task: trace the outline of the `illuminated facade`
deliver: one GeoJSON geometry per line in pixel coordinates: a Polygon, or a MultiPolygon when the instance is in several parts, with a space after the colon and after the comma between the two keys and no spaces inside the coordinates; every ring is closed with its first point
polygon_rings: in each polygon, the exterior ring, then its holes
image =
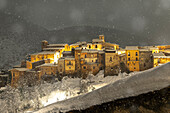
{"type": "Polygon", "coordinates": [[[161,52],[162,53],[155,53],[153,54],[154,60],[154,67],[164,64],[168,62],[170,62],[170,56],[166,56],[165,54],[161,52]]]}
{"type": "Polygon", "coordinates": [[[126,52],[127,60],[127,64],[129,68],[130,71],[139,71],[140,70],[139,67],[139,50],[137,46],[126,46],[126,52]]]}

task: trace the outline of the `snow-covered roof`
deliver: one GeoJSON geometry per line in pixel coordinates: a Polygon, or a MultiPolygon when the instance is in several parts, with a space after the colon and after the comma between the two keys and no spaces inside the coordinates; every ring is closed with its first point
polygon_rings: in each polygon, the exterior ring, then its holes
{"type": "Polygon", "coordinates": [[[48,45],[47,46],[47,47],[54,46],[60,46],[58,47],[62,46],[65,46],[69,44],[50,44],[48,45]]]}
{"type": "Polygon", "coordinates": [[[126,48],[124,49],[129,50],[138,50],[139,49],[138,46],[126,46],[126,48]]]}
{"type": "Polygon", "coordinates": [[[82,44],[79,42],[76,43],[72,44],[69,46],[74,46],[78,45],[78,46],[82,44]]]}
{"type": "Polygon", "coordinates": [[[48,66],[53,67],[57,67],[59,65],[52,63],[47,63],[43,64],[36,67],[43,67],[48,66]]]}
{"type": "Polygon", "coordinates": [[[103,39],[94,39],[91,41],[95,43],[96,42],[103,42],[103,39]]]}
{"type": "Polygon", "coordinates": [[[2,74],[4,75],[0,75],[0,77],[9,77],[9,75],[7,74],[2,74]]]}
{"type": "Polygon", "coordinates": [[[123,57],[121,56],[126,56],[126,54],[124,53],[118,55],[120,56],[123,57]]]}
{"type": "Polygon", "coordinates": [[[95,53],[100,52],[98,50],[94,49],[84,49],[83,48],[82,53],[95,53]]]}
{"type": "Polygon", "coordinates": [[[30,55],[34,55],[47,54],[55,54],[55,51],[44,51],[40,52],[32,54],[30,55]]]}
{"type": "Polygon", "coordinates": [[[162,53],[153,53],[154,58],[155,57],[159,57],[157,56],[161,57],[166,55],[165,54],[161,52],[162,53]]]}
{"type": "Polygon", "coordinates": [[[151,51],[148,49],[139,49],[139,51],[151,51]]]}
{"type": "Polygon", "coordinates": [[[30,69],[26,68],[12,68],[14,69],[10,69],[13,70],[22,71],[26,71],[30,69]]]}
{"type": "Polygon", "coordinates": [[[75,50],[81,50],[82,48],[83,47],[79,47],[75,48],[75,50]]]}
{"type": "Polygon", "coordinates": [[[63,47],[57,47],[53,48],[43,48],[43,50],[61,50],[65,48],[63,47]]]}

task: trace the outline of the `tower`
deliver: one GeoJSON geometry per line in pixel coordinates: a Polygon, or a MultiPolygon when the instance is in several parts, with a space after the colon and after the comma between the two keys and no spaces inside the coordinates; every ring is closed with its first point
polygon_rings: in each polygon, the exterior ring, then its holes
{"type": "Polygon", "coordinates": [[[105,39],[104,41],[104,35],[99,35],[99,39],[102,39],[104,43],[105,39]]]}
{"type": "Polygon", "coordinates": [[[42,50],[47,47],[48,43],[48,41],[44,40],[41,42],[41,48],[42,50]]]}

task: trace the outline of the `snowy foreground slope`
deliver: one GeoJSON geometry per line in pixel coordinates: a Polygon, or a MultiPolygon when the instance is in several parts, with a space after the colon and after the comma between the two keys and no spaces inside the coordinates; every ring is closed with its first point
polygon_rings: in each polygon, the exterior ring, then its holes
{"type": "Polygon", "coordinates": [[[126,77],[110,84],[98,89],[93,91],[86,94],[75,97],[65,100],[57,102],[42,108],[39,110],[34,112],[37,113],[56,112],[62,111],[60,112],[65,112],[73,110],[78,110],[85,109],[91,106],[95,105],[99,105],[103,103],[109,102],[117,99],[124,98],[132,96],[137,96],[137,95],[145,93],[156,90],[159,90],[166,87],[170,85],[170,63],[168,63],[161,66],[145,71],[134,74],[132,76],[126,77]]]}

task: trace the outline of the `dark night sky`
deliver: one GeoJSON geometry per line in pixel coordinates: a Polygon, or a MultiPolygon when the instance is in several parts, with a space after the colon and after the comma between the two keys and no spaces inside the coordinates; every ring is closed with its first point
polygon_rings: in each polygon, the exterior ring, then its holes
{"type": "Polygon", "coordinates": [[[134,34],[141,35],[148,38],[153,37],[157,40],[158,39],[163,42],[170,41],[170,31],[169,33],[170,27],[170,0],[0,0],[0,10],[7,13],[15,14],[19,16],[24,17],[25,19],[41,26],[48,29],[59,29],[72,26],[81,26],[86,25],[95,26],[108,27],[123,30],[134,34]]]}

